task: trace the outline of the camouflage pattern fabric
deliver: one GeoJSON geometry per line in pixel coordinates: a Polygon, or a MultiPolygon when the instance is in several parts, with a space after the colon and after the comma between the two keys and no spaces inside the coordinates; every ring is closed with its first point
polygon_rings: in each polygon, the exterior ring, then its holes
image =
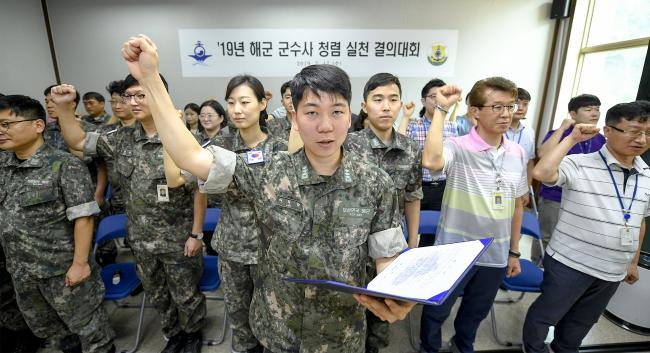
{"type": "Polygon", "coordinates": [[[29,329],[17,305],[12,280],[6,269],[5,258],[4,252],[0,245],[0,327],[7,328],[15,331],[29,329]]]}
{"type": "Polygon", "coordinates": [[[137,273],[147,294],[147,299],[154,305],[161,316],[163,334],[167,337],[174,336],[182,330],[188,333],[199,331],[205,326],[206,306],[205,297],[197,288],[203,272],[203,256],[186,257],[181,253],[155,254],[145,251],[134,251],[137,273]]]}
{"type": "MultiPolygon", "coordinates": [[[[258,221],[262,229],[260,240],[259,262],[255,277],[255,288],[251,306],[250,323],[254,334],[266,348],[276,353],[293,352],[307,353],[322,352],[360,353],[364,351],[366,323],[364,310],[351,295],[284,281],[284,277],[333,280],[362,287],[366,279],[366,263],[369,253],[375,258],[394,256],[406,247],[401,227],[397,197],[390,176],[376,166],[364,163],[359,157],[344,151],[341,165],[332,176],[316,175],[303,150],[290,155],[279,151],[264,168],[252,168],[246,161],[246,155],[236,155],[233,183],[241,192],[252,196],[258,221]]],[[[216,157],[204,186],[207,191],[216,191],[224,183],[216,177],[222,174],[223,166],[219,163],[229,163],[227,152],[210,145],[209,149],[216,157]]]]}
{"type": "Polygon", "coordinates": [[[291,128],[291,124],[290,115],[286,115],[288,116],[279,118],[277,117],[271,120],[267,121],[267,128],[270,134],[279,139],[286,141],[288,141],[291,128]]]}
{"type": "Polygon", "coordinates": [[[56,337],[61,338],[72,333],[79,335],[85,352],[108,352],[111,348],[114,335],[102,306],[104,288],[96,268],[91,260],[91,278],[73,287],[66,287],[64,279],[74,257],[74,219],[90,216],[99,213],[99,208],[93,198],[93,192],[87,168],[76,157],[44,144],[28,160],[20,161],[13,155],[3,160],[0,169],[0,214],[2,234],[0,238],[7,258],[7,268],[12,276],[18,305],[28,325],[37,336],[44,338],[56,337]]]}
{"type": "Polygon", "coordinates": [[[222,289],[224,294],[229,324],[232,331],[232,348],[236,351],[246,351],[255,347],[259,344],[252,331],[249,322],[250,307],[254,286],[253,280],[257,265],[249,265],[238,262],[230,261],[220,258],[220,273],[222,280],[222,289]]]}

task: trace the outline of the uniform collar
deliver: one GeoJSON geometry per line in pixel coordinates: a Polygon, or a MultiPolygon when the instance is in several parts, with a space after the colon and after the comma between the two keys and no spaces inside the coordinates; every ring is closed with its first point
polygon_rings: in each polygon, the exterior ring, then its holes
{"type": "Polygon", "coordinates": [[[22,162],[16,157],[15,153],[11,153],[11,157],[7,158],[6,166],[11,166],[21,168],[38,168],[44,165],[43,161],[45,157],[49,155],[52,149],[47,143],[43,143],[43,144],[31,157],[26,160],[22,162]]]}
{"type": "Polygon", "coordinates": [[[135,140],[138,141],[147,140],[147,142],[156,143],[161,143],[157,131],[150,139],[147,135],[142,125],[139,121],[136,121],[134,125],[133,126],[135,130],[134,135],[135,133],[135,140]]]}
{"type": "Polygon", "coordinates": [[[406,150],[408,142],[407,137],[398,133],[393,127],[392,130],[392,138],[390,144],[385,144],[375,133],[371,128],[367,128],[361,131],[370,142],[371,148],[376,149],[381,149],[385,148],[392,149],[406,150]]]}
{"type": "MultiPolygon", "coordinates": [[[[240,131],[241,130],[237,129],[234,134],[232,150],[236,152],[236,151],[240,151],[249,150],[252,149],[246,145],[241,136],[240,131]]],[[[267,130],[266,127],[261,127],[262,132],[266,134],[267,138],[258,145],[264,145],[269,138],[269,135],[267,130]]]]}
{"type": "Polygon", "coordinates": [[[299,185],[311,185],[328,182],[332,189],[344,189],[355,184],[358,179],[355,167],[359,166],[360,161],[356,155],[342,148],[342,159],[341,164],[330,178],[325,178],[317,174],[311,165],[306,155],[304,148],[290,156],[294,162],[295,169],[299,185]]]}

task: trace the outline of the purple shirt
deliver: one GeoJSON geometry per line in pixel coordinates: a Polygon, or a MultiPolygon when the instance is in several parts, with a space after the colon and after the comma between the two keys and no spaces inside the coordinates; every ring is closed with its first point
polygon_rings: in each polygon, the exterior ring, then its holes
{"type": "MultiPolygon", "coordinates": [[[[588,140],[578,143],[571,148],[567,154],[567,155],[578,154],[586,154],[599,151],[606,142],[605,137],[600,133],[588,140]]],[[[551,187],[542,184],[540,189],[539,196],[551,201],[560,202],[562,195],[562,188],[557,186],[551,187]]],[[[561,141],[571,133],[574,127],[572,126],[564,132],[560,141],[561,141]]],[[[543,142],[544,142],[557,130],[551,130],[545,135],[543,142]]]]}

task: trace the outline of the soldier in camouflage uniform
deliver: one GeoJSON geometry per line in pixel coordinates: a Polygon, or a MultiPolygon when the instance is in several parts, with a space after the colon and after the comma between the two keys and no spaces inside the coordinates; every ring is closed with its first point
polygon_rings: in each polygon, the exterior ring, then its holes
{"type": "MultiPolygon", "coordinates": [[[[417,237],[419,224],[420,202],[423,196],[421,182],[421,151],[416,143],[408,137],[396,132],[393,126],[402,106],[401,95],[401,86],[398,78],[388,73],[381,73],[372,76],[366,84],[364,88],[362,107],[362,113],[367,115],[368,128],[348,135],[344,148],[358,154],[367,162],[377,165],[391,176],[398,195],[400,215],[405,215],[408,229],[410,247],[417,247],[417,237]]],[[[372,312],[366,311],[368,328],[366,343],[366,353],[374,353],[389,345],[389,324],[379,319],[372,312]]],[[[375,276],[374,270],[375,266],[371,263],[368,267],[369,276],[368,281],[375,276]]]]}
{"type": "MultiPolygon", "coordinates": [[[[39,102],[28,97],[15,95],[0,99],[0,148],[14,153],[3,161],[0,171],[0,217],[1,241],[7,257],[7,268],[12,277],[18,305],[27,323],[36,335],[43,338],[62,338],[78,334],[84,352],[114,352],[113,340],[114,334],[109,325],[103,306],[104,287],[95,264],[89,258],[92,239],[93,215],[99,212],[86,167],[75,157],[45,144],[42,135],[45,128],[45,111],[39,102]]],[[[61,346],[63,352],[76,352],[80,348],[61,346]]]]}
{"type": "MultiPolygon", "coordinates": [[[[220,220],[212,241],[212,247],[220,254],[221,272],[224,294],[232,335],[232,347],[234,352],[261,352],[262,348],[251,330],[249,322],[250,306],[254,288],[253,277],[257,266],[260,229],[258,223],[254,222],[255,215],[252,201],[247,194],[232,186],[225,194],[220,220]]],[[[266,103],[263,86],[259,80],[251,76],[243,75],[232,78],[226,88],[226,96],[229,114],[237,129],[231,136],[216,136],[208,146],[217,146],[236,153],[251,156],[248,160],[250,168],[261,168],[277,151],[287,151],[286,142],[273,138],[260,124],[260,114],[265,114],[266,103]],[[264,157],[260,160],[254,158],[256,154],[264,157]]],[[[202,105],[202,115],[206,108],[202,105]]]]}
{"type": "Polygon", "coordinates": [[[349,104],[351,98],[349,77],[341,69],[330,65],[315,65],[304,68],[292,81],[292,99],[297,112],[296,121],[305,148],[293,154],[277,153],[261,168],[251,168],[252,155],[239,155],[215,146],[202,150],[189,132],[181,131],[183,124],[175,118],[176,113],[170,98],[158,77],[156,47],[146,36],[137,36],[125,43],[122,51],[132,73],[141,78],[145,90],[158,104],[152,111],[160,134],[171,157],[184,169],[205,180],[204,189],[209,192],[222,192],[229,187],[235,187],[251,197],[261,230],[258,266],[250,319],[253,331],[267,351],[276,353],[293,352],[307,353],[338,352],[363,353],[365,344],[365,324],[364,305],[381,318],[391,321],[403,319],[415,304],[341,293],[284,281],[284,276],[335,280],[362,287],[365,281],[367,255],[377,260],[378,271],[382,269],[407,246],[401,228],[397,196],[390,176],[376,166],[365,163],[359,156],[341,149],[351,120],[349,104]]]}
{"type": "Polygon", "coordinates": [[[193,212],[192,196],[195,189],[180,176],[180,169],[174,177],[182,181],[175,187],[176,180],[170,180],[166,173],[169,166],[163,163],[163,149],[148,109],[147,102],[138,82],[130,74],[124,81],[124,100],[131,105],[132,111],[137,121],[132,127],[123,127],[112,134],[84,133],[73,120],[72,112],[64,108],[74,95],[74,87],[67,85],[56,86],[51,93],[58,105],[61,124],[67,143],[77,149],[83,149],[84,156],[97,156],[114,160],[120,186],[124,193],[127,218],[127,237],[135,259],[138,275],[149,300],[154,305],[161,316],[163,334],[170,339],[162,352],[199,352],[202,344],[201,330],[205,324],[206,307],[204,295],[199,291],[198,286],[203,270],[202,244],[201,240],[204,214],[193,212]]]}
{"type": "Polygon", "coordinates": [[[269,133],[278,138],[288,141],[291,128],[291,113],[293,110],[293,106],[291,100],[291,92],[290,81],[286,81],[281,87],[281,101],[285,114],[281,116],[279,115],[281,114],[275,115],[280,109],[279,107],[274,114],[274,118],[266,123],[269,133]]]}

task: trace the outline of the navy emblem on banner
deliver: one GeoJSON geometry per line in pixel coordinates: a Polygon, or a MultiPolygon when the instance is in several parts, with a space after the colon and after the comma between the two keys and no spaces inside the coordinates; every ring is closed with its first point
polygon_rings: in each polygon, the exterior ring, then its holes
{"type": "Polygon", "coordinates": [[[193,65],[200,64],[205,64],[205,60],[212,56],[206,53],[206,50],[204,46],[201,42],[202,41],[197,41],[194,48],[194,54],[188,56],[192,58],[196,61],[193,65]]]}

